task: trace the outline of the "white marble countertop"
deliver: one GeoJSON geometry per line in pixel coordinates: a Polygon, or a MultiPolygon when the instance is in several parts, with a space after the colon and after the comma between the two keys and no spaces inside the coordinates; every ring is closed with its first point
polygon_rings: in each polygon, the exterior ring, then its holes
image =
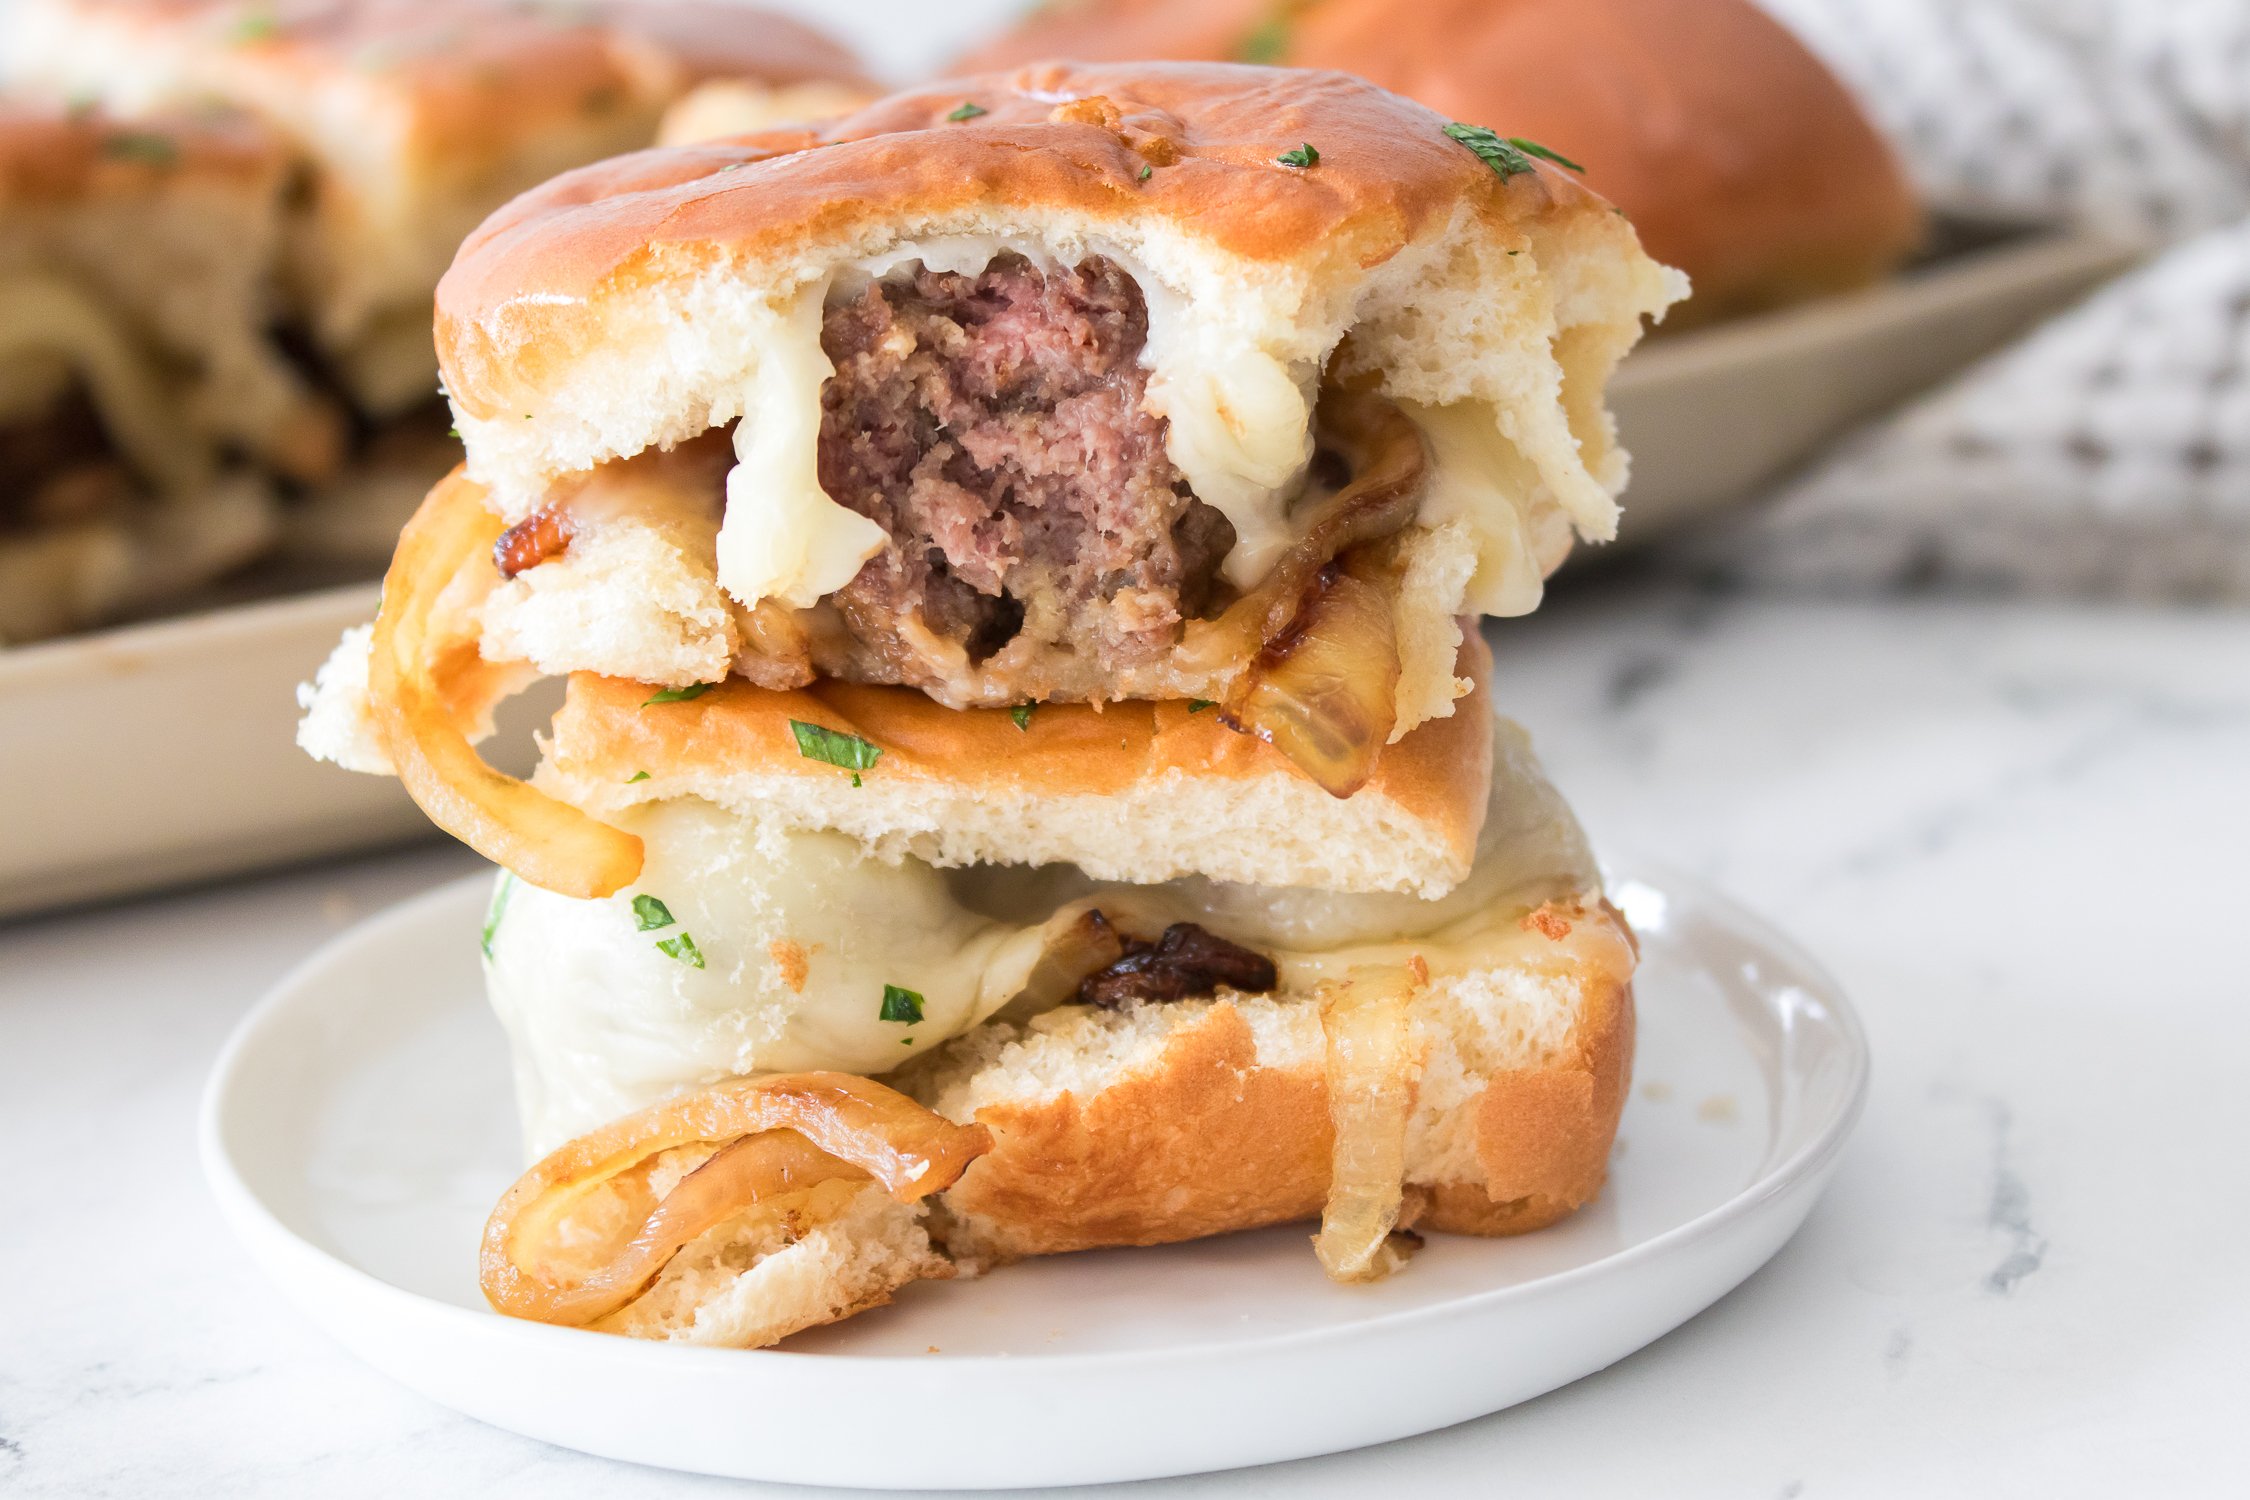
{"type": "MultiPolygon", "coordinates": [[[[1788,1496],[2238,1494],[2250,1473],[2250,1293],[2242,1274],[2250,1208],[2239,1144],[2250,1132],[2250,976],[2241,952],[2250,927],[2250,616],[1905,600],[1864,605],[1727,600],[1620,578],[1574,589],[1536,617],[1500,627],[1499,699],[1525,723],[1596,837],[1702,873],[1781,924],[1830,965],[1864,1010],[1876,1057],[1872,1102],[1831,1190],[1797,1238],[1745,1286],[1655,1346],[1549,1397],[1448,1430],[1354,1454],[1134,1487],[1162,1497],[1361,1493],[1788,1496]]],[[[428,848],[0,928],[0,1132],[12,1161],[0,1249],[0,1491],[12,1495],[472,1495],[577,1497],[784,1489],[693,1478],[582,1457],[455,1417],[355,1363],[266,1287],[224,1232],[195,1165],[194,1116],[201,1082],[225,1034],[265,987],[326,938],[381,906],[473,867],[465,852],[428,848]]]]}

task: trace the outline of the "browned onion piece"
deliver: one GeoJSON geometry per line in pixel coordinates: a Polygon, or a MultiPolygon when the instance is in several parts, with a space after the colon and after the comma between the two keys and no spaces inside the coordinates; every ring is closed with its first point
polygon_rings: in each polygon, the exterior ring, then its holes
{"type": "Polygon", "coordinates": [[[417,804],[441,827],[535,885],[580,899],[606,896],[631,883],[641,870],[642,842],[487,766],[468,741],[447,678],[477,662],[475,643],[433,639],[430,616],[439,596],[465,564],[492,550],[504,528],[483,503],[484,491],[457,470],[436,486],[403,531],[386,580],[370,651],[369,698],[374,721],[398,775],[417,804]]]}
{"type": "Polygon", "coordinates": [[[1331,795],[1348,798],[1369,780],[1396,721],[1396,689],[1401,670],[1391,603],[1384,590],[1340,559],[1321,570],[1290,628],[1258,654],[1241,692],[1224,710],[1227,722],[1271,743],[1331,795]]]}
{"type": "Polygon", "coordinates": [[[487,1222],[480,1259],[483,1289],[492,1306],[509,1315],[576,1326],[593,1320],[640,1295],[677,1250],[740,1208],[775,1193],[796,1192],[833,1178],[873,1178],[902,1203],[948,1188],[975,1157],[992,1148],[984,1126],[957,1126],[883,1085],[842,1073],[821,1072],[735,1080],[661,1103],[575,1139],[533,1166],[505,1195],[487,1222]],[[559,1227],[589,1192],[669,1149],[701,1142],[729,1143],[674,1188],[625,1243],[590,1273],[573,1276],[555,1266],[559,1227]]]}
{"type": "Polygon", "coordinates": [[[1318,988],[1327,1050],[1327,1089],[1334,1136],[1331,1182],[1315,1249],[1330,1278],[1347,1283],[1379,1280],[1396,1268],[1400,1258],[1388,1245],[1402,1206],[1407,1126],[1416,1088],[1410,1031],[1410,1002],[1428,975],[1417,959],[1413,966],[1354,966],[1341,981],[1323,981],[1318,988]]]}
{"type": "Polygon", "coordinates": [[[1250,657],[1290,626],[1316,576],[1344,550],[1402,531],[1419,509],[1429,469],[1420,430],[1395,405],[1376,396],[1331,389],[1323,394],[1316,415],[1319,442],[1345,455],[1353,477],[1348,485],[1324,501],[1310,519],[1304,536],[1281,557],[1267,576],[1215,620],[1190,623],[1184,636],[1178,659],[1187,670],[1216,673],[1250,657]]]}
{"type": "Polygon", "coordinates": [[[747,1205],[838,1178],[866,1180],[867,1173],[819,1149],[794,1131],[776,1130],[736,1139],[682,1178],[616,1256],[589,1275],[573,1280],[534,1260],[530,1275],[520,1276],[491,1298],[497,1309],[512,1316],[568,1326],[583,1326],[628,1303],[647,1289],[678,1251],[747,1205]]]}
{"type": "Polygon", "coordinates": [[[1034,1015],[1073,1000],[1082,981],[1119,960],[1125,954],[1124,937],[1099,909],[1088,909],[1072,914],[1068,908],[1048,920],[1043,936],[1040,955],[1009,1005],[1010,1014],[1034,1015]]]}
{"type": "Polygon", "coordinates": [[[496,569],[503,579],[512,579],[518,574],[566,552],[576,532],[576,522],[572,512],[560,504],[550,504],[501,534],[494,544],[493,557],[496,569]]]}

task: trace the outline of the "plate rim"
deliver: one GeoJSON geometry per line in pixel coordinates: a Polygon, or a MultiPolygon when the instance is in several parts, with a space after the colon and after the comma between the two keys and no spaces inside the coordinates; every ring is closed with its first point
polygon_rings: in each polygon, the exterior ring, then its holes
{"type": "MultiPolygon", "coordinates": [[[[1032,1363],[1062,1375],[1082,1366],[1114,1371],[1147,1361],[1270,1357],[1335,1341],[1407,1331],[1419,1323],[1567,1293],[1707,1241],[1826,1172],[1848,1142],[1864,1112],[1872,1071],[1866,1028],[1848,994],[1823,965],[1767,920],[1709,883],[1662,861],[1605,849],[1600,860],[1606,882],[1633,878],[1660,888],[1686,887],[1824,987],[1823,1003],[1848,1043],[1850,1068],[1841,1103],[1804,1143],[1719,1204],[1655,1236],[1590,1262],[1526,1281],[1348,1322],[1222,1342],[1167,1344],[1149,1349],[1083,1352],[928,1355],[839,1353],[770,1349],[756,1352],[794,1356],[794,1377],[850,1379],[852,1371],[869,1366],[951,1369],[1032,1363]]],[[[305,1238],[278,1216],[245,1179],[225,1148],[222,1120],[231,1086],[262,1031],[299,1003],[309,978],[349,950],[424,919],[429,910],[453,904],[491,876],[479,873],[451,880],[378,912],[335,935],[276,980],[233,1028],[210,1070],[198,1106],[198,1151],[207,1185],[239,1240],[252,1233],[306,1267],[343,1278],[414,1316],[455,1324],[472,1336],[567,1342],[556,1347],[590,1352],[593,1338],[606,1342],[605,1358],[660,1361],[664,1369],[678,1373],[704,1364],[735,1371],[745,1351],[628,1339],[529,1322],[446,1302],[388,1281],[305,1238]]]]}

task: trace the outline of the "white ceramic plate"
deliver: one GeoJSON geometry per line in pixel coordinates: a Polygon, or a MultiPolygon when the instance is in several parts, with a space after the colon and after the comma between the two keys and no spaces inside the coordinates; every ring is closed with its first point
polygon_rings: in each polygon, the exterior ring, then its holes
{"type": "Polygon", "coordinates": [[[1635,1085],[1602,1197],[1559,1226],[1508,1241],[1434,1236],[1401,1275],[1371,1288],[1326,1282],[1300,1225],[1157,1249],[1095,1252],[1021,1263],[974,1283],[916,1283],[890,1306],[756,1353],[653,1344],[505,1319],[487,1310],[477,1286],[475,1253],[484,1216],[521,1168],[504,1039],[483,1002],[475,944],[488,882],[445,886],[348,932],[287,978],[243,1023],[220,1059],[205,1097],[201,1148],[212,1189],[242,1243],[282,1290],[346,1347],[417,1392],[499,1426],[600,1455],[715,1474],[824,1484],[912,1488],[1007,1487],[1117,1481],[1307,1457],[1435,1429],[1530,1398],[1619,1360],[1699,1312],[1758,1268],[1802,1222],[1861,1109],[1868,1063],[1860,1024],[1832,982],[1786,941],[1720,897],[1680,877],[1626,868],[1610,886],[1644,941],[1635,1085]],[[991,1412],[1041,1413],[993,1436],[991,1412]]]}
{"type": "MultiPolygon", "coordinates": [[[[344,628],[373,614],[373,583],[0,652],[0,788],[40,788],[39,797],[0,797],[0,916],[427,835],[430,827],[395,783],[311,763],[294,747],[295,684],[310,677],[344,628]]],[[[1944,376],[2125,265],[2131,252],[2096,238],[2045,235],[1943,260],[1870,291],[1650,343],[1624,363],[1611,395],[1635,462],[1623,537],[1641,540],[1734,499],[1809,453],[1839,429],[1944,376]]],[[[544,720],[544,708],[520,701],[503,712],[504,768],[529,768],[529,727],[544,720]]]]}

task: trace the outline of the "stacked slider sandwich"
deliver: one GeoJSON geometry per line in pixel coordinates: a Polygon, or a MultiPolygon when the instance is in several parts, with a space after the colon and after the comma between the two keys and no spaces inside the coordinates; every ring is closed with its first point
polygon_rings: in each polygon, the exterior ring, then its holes
{"type": "Polygon", "coordinates": [[[1607,537],[1625,472],[1601,400],[1613,364],[1682,288],[1608,206],[1527,147],[1336,75],[1210,65],[1046,66],[902,94],[826,126],[644,153],[563,176],[497,213],[465,244],[440,289],[436,340],[470,463],[434,490],[400,542],[377,623],[349,635],[321,673],[299,740],[317,756],[401,776],[431,816],[505,866],[484,934],[490,995],[511,1034],[531,1170],[494,1211],[483,1249],[486,1292],[503,1312],[630,1334],[756,1346],[885,1300],[901,1284],[1032,1254],[1165,1241],[1320,1216],[1319,1255],[1339,1280],[1383,1275],[1419,1230],[1503,1234],[1551,1223],[1597,1192],[1630,1065],[1632,941],[1519,731],[1495,717],[1477,616],[1529,610],[1574,534],[1607,537]],[[472,750],[496,697],[536,673],[569,674],[570,693],[532,784],[492,773],[472,750]]]}
{"type": "MultiPolygon", "coordinates": [[[[312,416],[275,423],[270,389],[212,405],[243,430],[235,446],[293,502],[282,514],[292,551],[319,562],[381,561],[427,487],[459,460],[428,339],[432,291],[462,237],[502,202],[564,169],[651,143],[664,110],[707,76],[782,87],[863,82],[847,51],[787,18],[713,0],[556,4],[463,0],[17,0],[0,15],[0,80],[13,95],[61,110],[98,108],[130,129],[226,111],[235,136],[264,137],[265,191],[236,217],[231,265],[256,296],[217,304],[296,386],[318,392],[312,416]]],[[[183,269],[144,256],[133,295],[185,303],[183,269]]],[[[201,157],[188,153],[179,164],[198,177],[201,157]]]]}

